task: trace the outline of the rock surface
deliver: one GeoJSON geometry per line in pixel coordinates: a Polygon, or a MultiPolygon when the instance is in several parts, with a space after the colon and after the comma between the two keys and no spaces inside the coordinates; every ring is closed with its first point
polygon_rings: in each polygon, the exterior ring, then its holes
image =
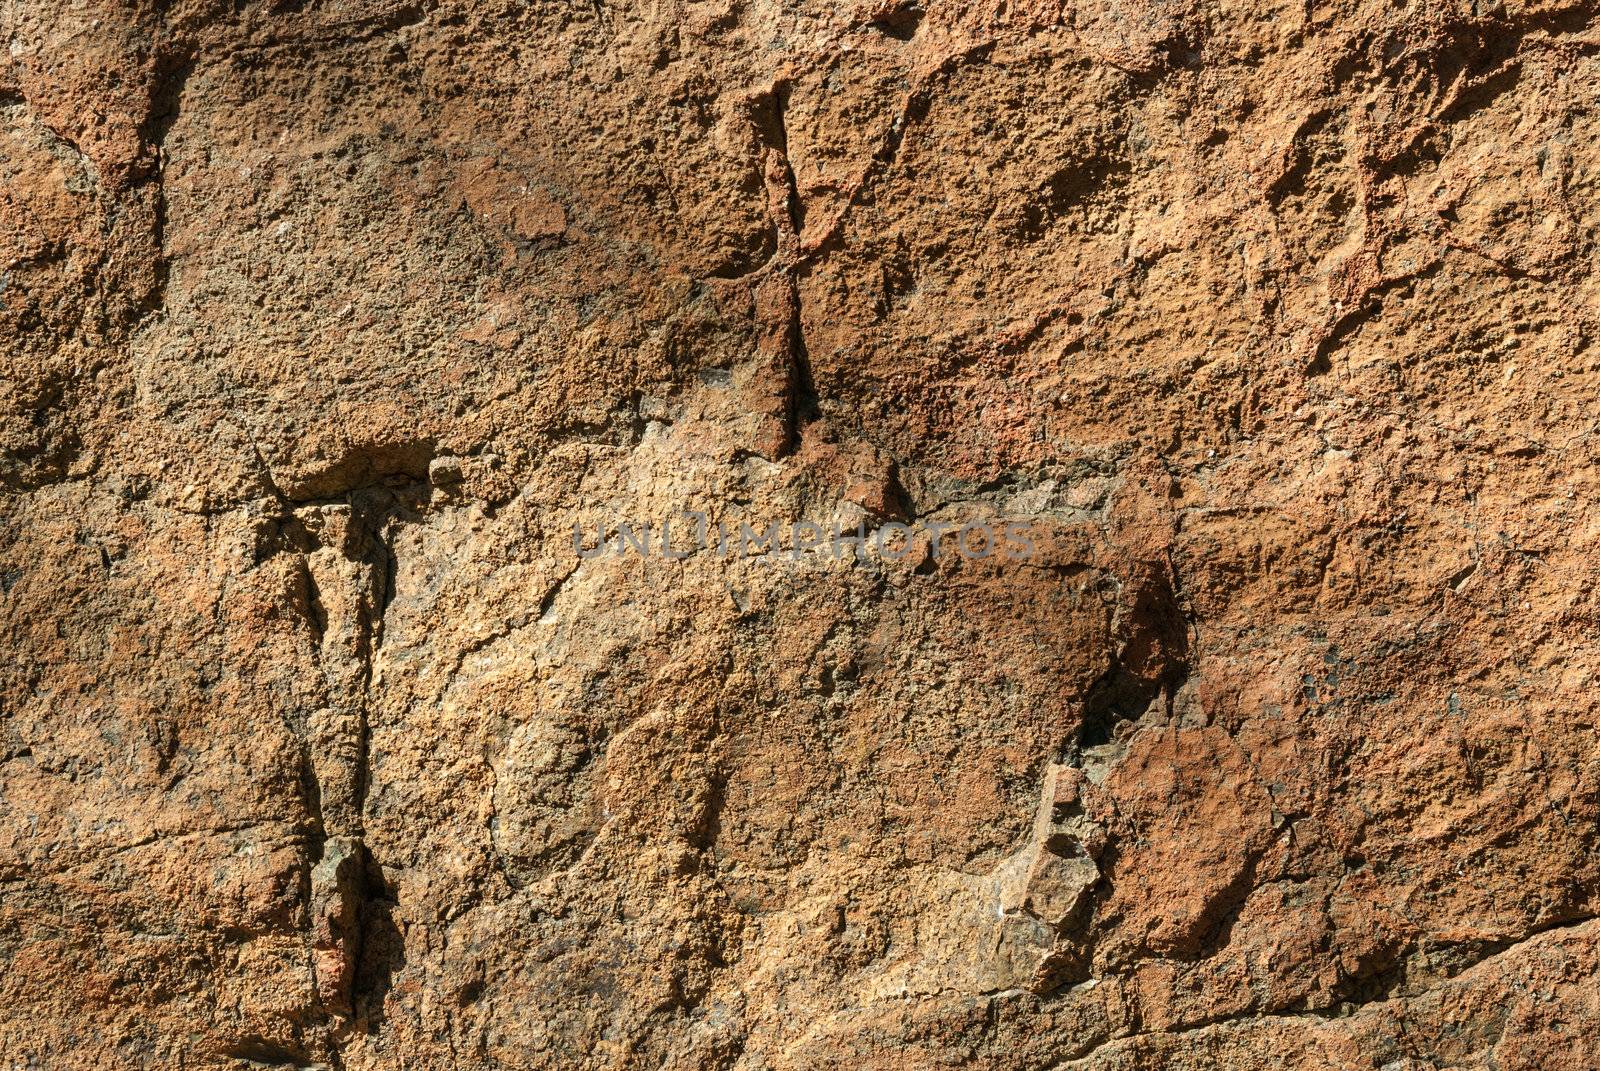
{"type": "Polygon", "coordinates": [[[19,1068],[649,1069],[653,1071],[1326,1069],[1584,1071],[1600,1066],[1600,749],[1596,735],[1600,457],[1600,14],[1593,3],[1194,3],[1181,0],[532,2],[15,0],[0,19],[0,1067],[19,1068]],[[973,524],[1008,525],[983,557],[953,549],[973,524]],[[829,538],[796,552],[797,521],[829,538]]]}

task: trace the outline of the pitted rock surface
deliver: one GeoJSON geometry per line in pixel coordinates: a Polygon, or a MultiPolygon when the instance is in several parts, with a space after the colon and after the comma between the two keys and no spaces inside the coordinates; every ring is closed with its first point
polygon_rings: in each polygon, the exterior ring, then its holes
{"type": "Polygon", "coordinates": [[[1600,1066],[1600,747],[1596,735],[1600,553],[1600,12],[1594,4],[1092,0],[521,2],[16,0],[0,10],[0,1068],[756,1071],[1591,1070],[1600,1066]]]}

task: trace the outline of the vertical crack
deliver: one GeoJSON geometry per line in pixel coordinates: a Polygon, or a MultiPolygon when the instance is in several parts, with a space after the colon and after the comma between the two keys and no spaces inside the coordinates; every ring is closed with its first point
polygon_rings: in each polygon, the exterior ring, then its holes
{"type": "Polygon", "coordinates": [[[787,336],[787,351],[790,374],[786,428],[785,456],[798,448],[804,426],[821,418],[820,407],[804,332],[803,313],[798,282],[792,273],[787,277],[791,295],[791,308],[787,336]]]}
{"type": "Polygon", "coordinates": [[[807,425],[822,418],[821,402],[805,332],[799,282],[841,238],[846,216],[876,178],[893,167],[901,151],[908,128],[926,117],[933,101],[933,85],[963,65],[985,59],[997,44],[986,40],[952,52],[920,75],[872,156],[848,188],[848,198],[809,237],[805,235],[808,207],[800,193],[790,151],[788,119],[793,80],[781,77],[747,100],[748,116],[761,157],[761,168],[772,237],[771,251],[760,264],[748,270],[714,274],[714,278],[751,281],[755,289],[761,355],[773,364],[752,398],[751,406],[781,425],[774,433],[762,432],[752,453],[778,460],[797,451],[807,425]]]}
{"type": "Polygon", "coordinates": [[[780,79],[771,89],[755,98],[750,105],[751,121],[763,151],[763,172],[768,212],[774,235],[774,251],[765,263],[750,274],[763,277],[756,284],[758,309],[763,321],[761,350],[775,365],[774,375],[781,395],[778,416],[782,427],[770,447],[774,459],[790,455],[799,447],[805,425],[819,418],[820,407],[805,339],[799,280],[810,258],[800,251],[806,213],[790,157],[787,120],[791,83],[780,79]]]}
{"type": "Polygon", "coordinates": [[[180,115],[182,96],[196,64],[189,52],[163,56],[157,63],[152,80],[149,109],[139,132],[149,158],[144,164],[146,172],[143,184],[154,186],[152,212],[152,239],[156,253],[152,286],[144,301],[145,315],[153,315],[165,308],[171,261],[167,251],[168,201],[165,180],[167,138],[180,115]]]}
{"type": "Polygon", "coordinates": [[[779,79],[770,90],[755,98],[751,106],[752,117],[759,139],[765,146],[763,163],[768,195],[768,209],[777,232],[778,253],[792,258],[795,252],[794,243],[804,229],[805,208],[800,198],[790,156],[786,115],[792,90],[791,82],[779,79]]]}
{"type": "Polygon", "coordinates": [[[350,489],[344,501],[309,505],[296,510],[295,523],[304,534],[302,606],[324,680],[325,704],[306,719],[305,797],[316,828],[310,842],[309,911],[311,968],[319,1007],[340,1034],[369,1020],[398,951],[391,896],[385,892],[382,871],[367,846],[364,814],[371,786],[371,720],[382,676],[376,663],[384,640],[386,615],[396,595],[398,562],[392,541],[407,504],[405,496],[380,488],[350,489]]]}

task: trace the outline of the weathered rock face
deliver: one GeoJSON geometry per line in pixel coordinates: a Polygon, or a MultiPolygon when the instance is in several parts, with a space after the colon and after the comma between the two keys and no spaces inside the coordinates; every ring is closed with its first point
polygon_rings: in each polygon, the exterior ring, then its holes
{"type": "Polygon", "coordinates": [[[0,1066],[22,1068],[657,1069],[661,1071],[1586,1068],[1600,1067],[1597,650],[1600,454],[1600,15],[1594,4],[964,3],[240,3],[17,0],[0,9],[0,895],[0,1066]]]}

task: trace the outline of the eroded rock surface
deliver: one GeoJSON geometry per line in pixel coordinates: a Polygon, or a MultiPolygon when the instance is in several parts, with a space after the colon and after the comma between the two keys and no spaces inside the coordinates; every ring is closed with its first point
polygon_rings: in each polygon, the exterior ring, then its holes
{"type": "Polygon", "coordinates": [[[655,1071],[1589,1068],[1600,1066],[1600,754],[1595,728],[1600,388],[1600,13],[1592,3],[1280,4],[682,0],[652,4],[16,0],[0,12],[0,1064],[8,1068],[648,1069],[655,1071]],[[864,533],[892,548],[746,549],[739,531],[778,523],[864,533]],[[1021,525],[981,558],[951,548],[974,523],[1021,525]],[[652,554],[618,553],[623,526],[651,526],[652,554]]]}

